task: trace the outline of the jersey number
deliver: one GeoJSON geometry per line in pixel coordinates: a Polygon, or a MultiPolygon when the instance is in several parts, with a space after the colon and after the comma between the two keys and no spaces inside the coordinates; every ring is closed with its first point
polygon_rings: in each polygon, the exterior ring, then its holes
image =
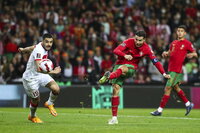
{"type": "Polygon", "coordinates": [[[32,95],[35,99],[36,98],[39,96],[39,91],[37,90],[33,92],[32,91],[32,95]]]}

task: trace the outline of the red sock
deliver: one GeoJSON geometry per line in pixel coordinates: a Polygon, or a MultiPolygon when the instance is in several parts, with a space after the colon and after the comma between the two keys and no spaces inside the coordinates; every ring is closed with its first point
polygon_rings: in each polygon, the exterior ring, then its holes
{"type": "Polygon", "coordinates": [[[177,93],[178,95],[182,100],[185,104],[186,102],[187,104],[188,100],[185,95],[185,93],[181,90],[177,93]]]}
{"type": "Polygon", "coordinates": [[[167,105],[166,104],[168,101],[170,97],[171,96],[165,95],[162,97],[162,99],[160,103],[160,107],[163,108],[167,105]]]}
{"type": "Polygon", "coordinates": [[[38,104],[33,104],[35,103],[30,102],[29,109],[30,107],[30,113],[31,117],[35,117],[36,116],[36,112],[38,104]]]}
{"type": "Polygon", "coordinates": [[[111,101],[112,103],[112,116],[117,116],[118,109],[119,101],[119,96],[115,97],[112,97],[111,101]]]}
{"type": "Polygon", "coordinates": [[[116,71],[111,73],[109,79],[112,79],[117,78],[122,74],[122,70],[121,69],[117,69],[116,71]]]}
{"type": "Polygon", "coordinates": [[[30,106],[33,107],[37,107],[38,105],[39,104],[35,104],[31,102],[30,101],[30,106]]]}

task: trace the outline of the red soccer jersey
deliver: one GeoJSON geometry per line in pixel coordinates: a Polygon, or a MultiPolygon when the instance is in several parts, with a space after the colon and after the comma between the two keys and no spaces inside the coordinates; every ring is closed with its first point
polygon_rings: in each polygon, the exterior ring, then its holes
{"type": "Polygon", "coordinates": [[[193,52],[195,51],[191,42],[185,39],[183,40],[174,40],[170,45],[170,56],[169,60],[168,71],[180,73],[182,73],[182,66],[185,58],[188,52],[193,52]]]}
{"type": "Polygon", "coordinates": [[[114,52],[117,56],[118,54],[118,59],[116,63],[117,64],[130,64],[135,66],[135,69],[137,69],[138,65],[140,60],[145,56],[149,57],[152,60],[156,58],[156,57],[151,49],[147,43],[145,43],[140,47],[136,47],[135,43],[135,39],[134,38],[130,38],[130,39],[125,40],[123,43],[116,48],[115,48],[114,52]],[[130,55],[134,56],[133,57],[132,61],[131,59],[130,61],[125,59],[124,56],[125,54],[130,55]]]}

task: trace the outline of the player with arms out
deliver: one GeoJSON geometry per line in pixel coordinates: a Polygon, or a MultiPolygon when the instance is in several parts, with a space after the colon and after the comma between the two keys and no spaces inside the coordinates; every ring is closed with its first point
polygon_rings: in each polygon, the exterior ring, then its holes
{"type": "Polygon", "coordinates": [[[32,52],[29,58],[25,72],[23,74],[23,85],[27,94],[31,99],[30,104],[30,113],[28,117],[28,120],[32,121],[34,123],[40,123],[44,122],[37,116],[36,117],[36,112],[40,99],[39,86],[44,86],[50,89],[51,90],[49,98],[47,102],[45,102],[44,106],[48,108],[50,112],[53,116],[57,116],[57,113],[54,107],[54,102],[56,99],[60,91],[60,89],[56,82],[54,80],[49,74],[57,74],[61,72],[61,71],[60,67],[56,67],[53,71],[47,72],[43,73],[39,67],[40,62],[44,59],[47,59],[48,55],[48,52],[51,48],[53,44],[53,39],[52,35],[47,33],[43,35],[43,41],[39,43],[36,45],[24,48],[19,48],[20,53],[28,53],[32,51],[32,52]]]}
{"type": "Polygon", "coordinates": [[[145,41],[146,37],[146,35],[145,31],[137,31],[135,35],[135,38],[130,38],[126,40],[121,44],[117,47],[114,50],[114,54],[118,55],[118,59],[112,73],[108,72],[110,71],[105,72],[104,76],[99,80],[99,84],[102,84],[110,80],[112,84],[113,91],[112,100],[111,98],[112,108],[112,119],[108,120],[108,124],[118,124],[117,114],[118,110],[119,100],[119,95],[120,87],[122,86],[123,82],[126,78],[133,77],[134,73],[135,73],[139,63],[142,58],[146,56],[150,58],[151,59],[153,63],[162,75],[166,78],[170,78],[171,77],[167,74],[165,72],[162,65],[161,64],[158,60],[149,46],[145,41]]]}
{"type": "Polygon", "coordinates": [[[171,92],[174,88],[175,91],[181,99],[185,104],[186,108],[186,111],[185,116],[187,116],[190,112],[194,105],[194,104],[189,101],[186,97],[182,89],[179,87],[180,83],[181,82],[183,77],[182,70],[183,63],[186,57],[190,58],[197,57],[197,53],[195,51],[191,42],[185,39],[186,31],[186,26],[184,25],[180,25],[177,29],[176,33],[178,38],[178,39],[173,41],[170,45],[170,47],[168,51],[164,51],[162,55],[164,57],[169,57],[169,59],[168,70],[171,77],[167,82],[165,87],[164,94],[161,100],[159,108],[155,111],[150,113],[152,114],[150,115],[157,116],[161,116],[162,114],[163,109],[168,101],[170,97],[171,92]]]}

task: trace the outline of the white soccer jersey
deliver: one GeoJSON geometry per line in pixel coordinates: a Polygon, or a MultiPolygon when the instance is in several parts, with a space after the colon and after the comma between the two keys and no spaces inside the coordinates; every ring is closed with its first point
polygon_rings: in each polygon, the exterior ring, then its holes
{"type": "Polygon", "coordinates": [[[48,55],[48,51],[45,50],[42,46],[42,42],[41,42],[37,44],[31,54],[27,63],[27,66],[25,72],[23,74],[23,78],[27,80],[28,80],[34,77],[40,76],[42,73],[37,72],[37,70],[35,62],[37,60],[47,59],[48,55]]]}

